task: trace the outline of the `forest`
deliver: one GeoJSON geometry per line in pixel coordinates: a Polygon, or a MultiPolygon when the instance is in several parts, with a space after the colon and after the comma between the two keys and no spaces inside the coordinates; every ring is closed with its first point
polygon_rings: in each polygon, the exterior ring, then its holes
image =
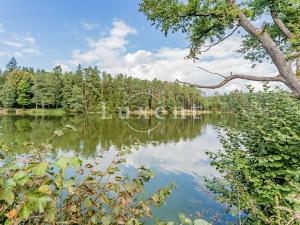
{"type": "Polygon", "coordinates": [[[41,108],[45,109],[58,108],[62,108],[67,112],[97,112],[101,110],[101,104],[104,103],[109,111],[117,111],[122,107],[128,107],[131,109],[137,109],[140,107],[153,109],[159,106],[164,108],[169,111],[175,108],[191,109],[194,107],[204,110],[208,108],[206,99],[202,93],[195,88],[181,85],[175,82],[162,81],[155,79],[151,81],[144,80],[121,74],[114,76],[105,72],[101,72],[97,67],[90,67],[84,68],[79,65],[75,72],[63,72],[60,66],[56,66],[52,71],[48,72],[44,70],[35,70],[31,68],[19,68],[16,59],[12,58],[7,65],[7,69],[0,75],[0,103],[3,107],[8,109],[15,108],[41,108]],[[132,98],[132,96],[139,94],[138,98],[132,98]]]}

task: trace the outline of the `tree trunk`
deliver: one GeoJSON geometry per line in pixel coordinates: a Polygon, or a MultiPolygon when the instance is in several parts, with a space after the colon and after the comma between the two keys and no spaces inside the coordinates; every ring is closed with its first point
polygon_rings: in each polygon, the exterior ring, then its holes
{"type": "Polygon", "coordinates": [[[250,34],[256,38],[262,45],[263,47],[271,58],[278,70],[280,75],[284,78],[284,82],[297,97],[300,97],[300,83],[297,79],[294,73],[291,65],[289,64],[284,55],[279,48],[272,39],[268,33],[263,30],[265,29],[258,29],[252,25],[245,15],[241,12],[239,14],[239,18],[241,26],[250,34]]]}

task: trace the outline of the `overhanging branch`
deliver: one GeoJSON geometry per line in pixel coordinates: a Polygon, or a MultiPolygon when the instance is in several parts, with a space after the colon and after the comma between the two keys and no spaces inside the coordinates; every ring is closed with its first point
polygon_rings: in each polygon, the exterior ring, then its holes
{"type": "Polygon", "coordinates": [[[252,76],[239,74],[235,74],[227,77],[222,81],[219,83],[215,85],[202,85],[191,83],[175,80],[179,83],[184,84],[192,87],[208,89],[215,89],[219,88],[223,86],[229,82],[235,79],[249,80],[253,81],[257,81],[264,82],[262,81],[269,82],[280,82],[285,83],[285,81],[283,77],[279,75],[274,77],[270,77],[252,76]]]}

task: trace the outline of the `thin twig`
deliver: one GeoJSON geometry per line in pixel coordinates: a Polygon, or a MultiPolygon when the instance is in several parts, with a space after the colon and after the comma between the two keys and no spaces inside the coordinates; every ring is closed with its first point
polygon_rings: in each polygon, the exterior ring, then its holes
{"type": "Polygon", "coordinates": [[[202,67],[198,66],[198,68],[202,70],[211,74],[217,75],[223,77],[223,78],[227,78],[227,76],[221,74],[216,72],[213,72],[202,67]]]}
{"type": "Polygon", "coordinates": [[[206,46],[208,47],[204,50],[199,52],[202,52],[200,53],[206,52],[214,46],[215,46],[222,42],[234,34],[235,32],[239,27],[239,25],[237,25],[233,30],[233,31],[228,34],[228,35],[223,38],[219,39],[218,41],[214,43],[209,46],[206,46]]]}

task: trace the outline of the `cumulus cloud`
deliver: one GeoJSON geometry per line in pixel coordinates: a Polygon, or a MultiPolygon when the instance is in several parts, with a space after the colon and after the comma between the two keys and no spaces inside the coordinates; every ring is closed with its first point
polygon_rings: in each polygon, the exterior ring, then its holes
{"type": "MultiPolygon", "coordinates": [[[[72,51],[70,60],[60,62],[68,68],[74,68],[77,64],[90,65],[97,65],[103,70],[113,74],[121,73],[126,74],[144,79],[152,79],[157,78],[163,80],[173,81],[176,79],[203,84],[213,84],[221,81],[220,77],[214,76],[199,69],[198,65],[209,70],[225,74],[236,73],[251,75],[259,75],[263,76],[274,75],[276,70],[274,66],[270,64],[263,64],[251,69],[252,63],[243,59],[235,50],[241,45],[241,40],[239,36],[234,36],[221,44],[214,47],[207,52],[200,56],[197,62],[185,58],[188,53],[188,49],[163,47],[154,51],[145,50],[141,49],[133,52],[128,51],[129,41],[130,35],[136,35],[138,31],[121,20],[114,20],[113,25],[109,33],[96,39],[87,39],[87,50],[77,50],[72,51]]],[[[250,82],[242,81],[235,81],[225,86],[222,90],[229,91],[235,89],[239,89],[250,82]]]]}

